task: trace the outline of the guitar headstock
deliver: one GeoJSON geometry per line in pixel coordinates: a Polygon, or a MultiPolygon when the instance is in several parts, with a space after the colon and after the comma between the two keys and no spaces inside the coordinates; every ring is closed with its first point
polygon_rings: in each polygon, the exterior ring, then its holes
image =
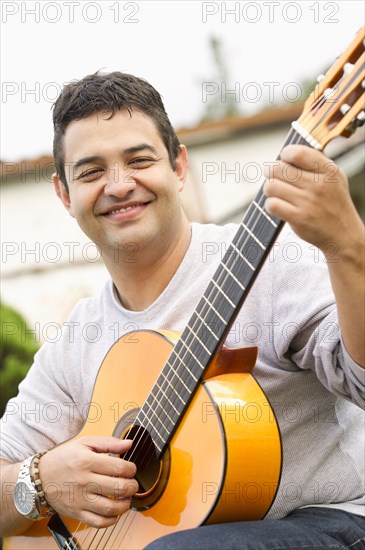
{"type": "Polygon", "coordinates": [[[338,58],[326,74],[319,77],[317,86],[305,102],[303,112],[294,127],[299,125],[302,131],[307,132],[312,139],[312,145],[318,149],[323,149],[328,142],[341,135],[347,137],[360,126],[364,124],[365,118],[365,27],[362,27],[356,35],[354,40],[338,58]]]}

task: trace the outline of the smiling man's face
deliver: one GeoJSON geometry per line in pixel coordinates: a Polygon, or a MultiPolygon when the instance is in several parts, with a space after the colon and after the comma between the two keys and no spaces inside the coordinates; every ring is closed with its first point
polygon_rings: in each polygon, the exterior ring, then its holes
{"type": "Polygon", "coordinates": [[[64,147],[65,169],[69,188],[68,192],[60,181],[56,182],[57,192],[68,210],[88,237],[97,244],[103,254],[111,255],[115,248],[122,248],[132,242],[140,252],[151,246],[157,246],[181,227],[182,212],[179,195],[183,187],[186,176],[187,163],[185,149],[178,155],[175,172],[171,166],[167,151],[152,119],[139,111],[133,111],[131,116],[128,111],[120,111],[110,118],[110,113],[97,113],[83,119],[71,122],[67,128],[64,137],[64,147]]]}

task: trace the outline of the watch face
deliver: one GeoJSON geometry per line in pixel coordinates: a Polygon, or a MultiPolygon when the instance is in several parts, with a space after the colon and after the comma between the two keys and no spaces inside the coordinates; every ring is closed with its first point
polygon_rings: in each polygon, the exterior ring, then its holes
{"type": "Polygon", "coordinates": [[[24,481],[18,481],[15,487],[14,492],[14,502],[17,509],[22,515],[27,515],[32,511],[34,507],[35,497],[34,493],[24,481]]]}

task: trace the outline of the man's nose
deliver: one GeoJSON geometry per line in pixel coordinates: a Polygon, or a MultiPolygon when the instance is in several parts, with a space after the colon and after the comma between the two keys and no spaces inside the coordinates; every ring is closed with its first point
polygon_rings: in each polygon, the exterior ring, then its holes
{"type": "Polygon", "coordinates": [[[123,196],[136,187],[136,175],[137,171],[130,167],[126,167],[121,164],[117,163],[108,168],[107,181],[104,190],[106,195],[123,196]]]}

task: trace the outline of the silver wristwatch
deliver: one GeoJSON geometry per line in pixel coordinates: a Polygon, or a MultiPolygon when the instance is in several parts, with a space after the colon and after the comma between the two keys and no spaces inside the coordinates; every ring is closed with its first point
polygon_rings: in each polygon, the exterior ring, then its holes
{"type": "Polygon", "coordinates": [[[34,482],[31,476],[30,470],[33,460],[39,455],[34,455],[24,460],[20,468],[19,476],[14,488],[13,497],[15,506],[19,513],[31,520],[38,520],[48,516],[50,514],[41,514],[41,505],[39,496],[34,482]]]}

